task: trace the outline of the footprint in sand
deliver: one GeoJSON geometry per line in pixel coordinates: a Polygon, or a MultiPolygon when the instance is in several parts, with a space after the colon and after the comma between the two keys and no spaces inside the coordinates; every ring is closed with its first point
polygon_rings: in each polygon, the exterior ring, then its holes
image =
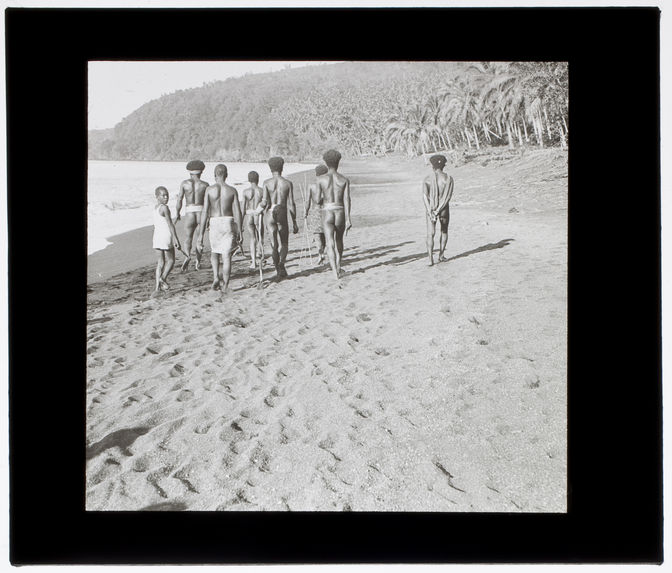
{"type": "Polygon", "coordinates": [[[146,454],[142,454],[142,455],[133,461],[132,470],[136,472],[141,473],[148,471],[151,466],[151,459],[150,455],[146,454]]]}
{"type": "Polygon", "coordinates": [[[271,459],[268,453],[265,449],[262,444],[257,444],[253,450],[250,456],[250,461],[258,470],[262,472],[266,472],[270,473],[271,471],[270,463],[271,459]]]}
{"type": "Polygon", "coordinates": [[[203,422],[199,424],[193,429],[194,433],[204,435],[202,434],[207,434],[211,427],[213,423],[214,422],[203,422]]]}
{"type": "Polygon", "coordinates": [[[164,442],[171,438],[185,423],[188,417],[184,416],[169,423],[164,436],[163,440],[164,442]]]}
{"type": "Polygon", "coordinates": [[[284,397],[285,393],[286,393],[285,390],[281,390],[278,386],[273,386],[271,389],[270,395],[273,397],[284,397]]]}
{"type": "Polygon", "coordinates": [[[176,471],[172,476],[175,479],[179,481],[186,487],[189,492],[198,494],[200,493],[198,490],[191,482],[188,478],[190,474],[190,470],[187,466],[176,471]]]}
{"type": "Polygon", "coordinates": [[[158,360],[160,361],[164,361],[177,355],[180,352],[177,350],[173,350],[165,353],[159,356],[158,360]]]}
{"type": "Polygon", "coordinates": [[[282,445],[284,445],[288,444],[291,440],[291,438],[288,431],[288,429],[281,421],[280,426],[280,430],[278,438],[278,442],[282,445]]]}
{"type": "Polygon", "coordinates": [[[88,477],[87,481],[89,485],[97,485],[105,481],[110,479],[113,474],[115,469],[118,469],[118,464],[115,466],[106,463],[99,471],[92,475],[88,477]]]}
{"type": "Polygon", "coordinates": [[[538,375],[533,373],[524,375],[524,382],[526,387],[532,389],[539,388],[540,384],[540,379],[538,375]]]}
{"type": "Polygon", "coordinates": [[[148,483],[154,487],[159,495],[163,498],[167,498],[169,496],[166,492],[159,484],[159,480],[163,478],[169,474],[172,470],[172,466],[164,466],[164,467],[152,472],[148,474],[146,478],[148,483]]]}
{"type": "Polygon", "coordinates": [[[251,500],[249,500],[246,493],[244,489],[237,489],[235,496],[231,499],[217,506],[216,511],[224,511],[228,509],[232,506],[236,506],[241,504],[246,505],[244,504],[253,505],[251,500]]]}
{"type": "Polygon", "coordinates": [[[193,399],[194,395],[192,391],[188,389],[183,389],[177,397],[176,400],[180,402],[185,402],[190,400],[193,399]]]}
{"type": "Polygon", "coordinates": [[[354,408],[355,412],[355,413],[363,418],[370,418],[372,414],[369,409],[364,409],[354,408]]]}
{"type": "Polygon", "coordinates": [[[127,400],[121,406],[125,408],[130,406],[134,403],[138,403],[141,401],[141,397],[137,395],[132,395],[127,398],[127,400]]]}
{"type": "Polygon", "coordinates": [[[132,388],[137,388],[138,386],[143,380],[137,380],[125,388],[123,388],[123,392],[124,391],[128,390],[132,388]]]}
{"type": "Polygon", "coordinates": [[[180,363],[174,365],[172,369],[168,372],[171,377],[178,377],[182,375],[184,373],[185,369],[180,363]]]}

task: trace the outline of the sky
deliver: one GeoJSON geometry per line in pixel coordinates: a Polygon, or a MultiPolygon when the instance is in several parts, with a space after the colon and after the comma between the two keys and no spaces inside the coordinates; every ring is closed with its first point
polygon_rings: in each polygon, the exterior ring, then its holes
{"type": "Polygon", "coordinates": [[[88,67],[88,129],[101,129],[112,128],[125,117],[147,102],[178,90],[199,87],[205,83],[244,75],[248,73],[260,73],[279,70],[289,67],[293,68],[332,62],[300,61],[232,61],[208,62],[160,61],[90,61],[88,67]]]}

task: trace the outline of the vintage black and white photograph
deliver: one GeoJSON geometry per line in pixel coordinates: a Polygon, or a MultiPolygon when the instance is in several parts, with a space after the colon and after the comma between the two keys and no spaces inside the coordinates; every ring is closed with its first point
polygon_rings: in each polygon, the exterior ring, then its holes
{"type": "Polygon", "coordinates": [[[344,511],[564,513],[567,509],[567,364],[568,64],[560,61],[385,61],[88,61],[86,509],[90,511],[344,511]]]}

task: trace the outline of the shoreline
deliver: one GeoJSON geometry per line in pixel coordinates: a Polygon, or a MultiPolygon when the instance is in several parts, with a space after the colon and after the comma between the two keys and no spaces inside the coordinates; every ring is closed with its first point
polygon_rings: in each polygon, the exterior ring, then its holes
{"type": "MultiPolygon", "coordinates": [[[[107,280],[119,274],[143,268],[147,266],[156,264],[156,254],[151,246],[153,230],[153,225],[149,225],[104,238],[111,243],[104,248],[87,255],[87,284],[92,284],[107,280]]],[[[286,178],[291,180],[295,185],[295,201],[298,207],[301,202],[301,196],[298,190],[298,184],[303,182],[304,173],[310,182],[310,176],[315,177],[312,168],[287,175],[286,178]]],[[[182,240],[183,232],[181,219],[176,226],[178,236],[182,240]]],[[[178,259],[183,255],[178,255],[178,259]]]]}
{"type": "MultiPolygon", "coordinates": [[[[87,255],[87,284],[100,284],[121,274],[156,266],[156,255],[151,246],[153,225],[148,225],[105,238],[112,243],[103,249],[87,255]]],[[[428,173],[428,162],[426,156],[414,157],[398,155],[381,157],[360,157],[342,161],[341,171],[348,176],[357,178],[353,183],[354,199],[364,193],[405,185],[404,178],[410,178],[418,189],[421,178],[428,173]],[[396,180],[373,184],[369,179],[379,176],[382,170],[394,176],[396,180]]],[[[481,159],[480,166],[488,168],[499,162],[517,162],[524,166],[536,157],[567,157],[567,150],[550,148],[543,150],[533,150],[526,152],[527,160],[518,153],[513,153],[507,149],[486,153],[473,152],[473,156],[481,159]]],[[[299,187],[306,175],[308,185],[314,178],[314,169],[307,169],[286,176],[295,184],[295,201],[297,205],[297,222],[302,230],[301,214],[303,205],[299,187]]],[[[371,213],[364,215],[365,222],[379,222],[407,216],[406,210],[396,205],[387,205],[385,214],[371,213]]],[[[463,185],[450,205],[472,208],[472,201],[464,195],[471,190],[472,181],[468,178],[455,184],[463,185]]],[[[468,172],[479,163],[447,165],[445,170],[449,173],[464,170],[468,172]]],[[[498,191],[494,189],[493,198],[482,196],[479,203],[483,206],[497,200],[498,191]]],[[[183,236],[182,221],[176,225],[179,238],[183,236]]],[[[415,209],[422,214],[421,201],[415,209]]],[[[178,253],[175,266],[182,258],[178,253]]],[[[540,209],[546,209],[539,200],[540,209]]],[[[172,271],[173,277],[180,269],[172,271]]],[[[450,161],[454,156],[447,154],[450,161]]],[[[290,251],[292,241],[290,232],[290,251]]],[[[510,181],[510,176],[504,179],[510,181]]]]}

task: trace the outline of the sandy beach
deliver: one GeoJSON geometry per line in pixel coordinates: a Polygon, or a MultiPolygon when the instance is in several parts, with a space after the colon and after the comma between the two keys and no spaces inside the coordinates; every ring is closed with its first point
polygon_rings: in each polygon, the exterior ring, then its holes
{"type": "MultiPolygon", "coordinates": [[[[352,180],[352,228],[345,240],[343,280],[335,282],[327,265],[314,267],[307,256],[305,234],[289,235],[288,278],[278,282],[270,265],[265,268],[263,289],[257,289],[258,274],[240,254],[234,257],[230,294],[211,292],[211,268],[207,254],[201,271],[178,272],[181,255],[170,278],[171,292],[152,300],[155,263],[150,227],[121,235],[106,249],[88,257],[86,510],[123,510],[564,512],[566,508],[567,153],[557,149],[483,155],[470,161],[452,157],[445,170],[455,178],[446,262],[428,268],[420,181],[431,171],[422,159],[377,158],[343,161],[339,170],[352,180]]],[[[296,206],[301,214],[300,174],[294,174],[296,206]]]]}

